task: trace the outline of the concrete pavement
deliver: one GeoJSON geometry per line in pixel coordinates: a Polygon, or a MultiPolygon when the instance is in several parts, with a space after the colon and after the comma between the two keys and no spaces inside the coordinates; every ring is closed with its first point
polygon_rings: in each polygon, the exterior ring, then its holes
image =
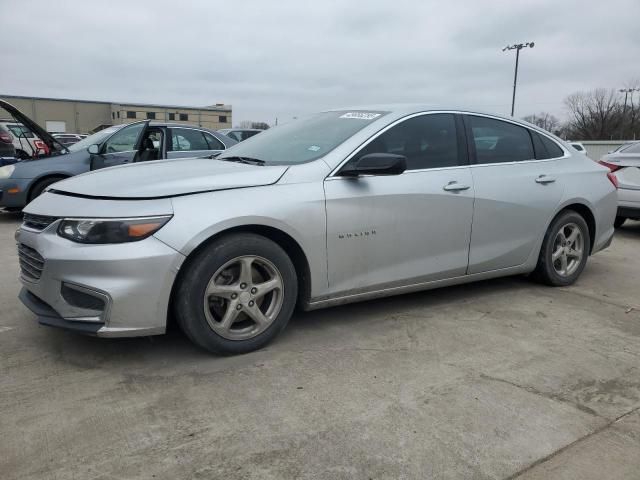
{"type": "Polygon", "coordinates": [[[618,232],[611,249],[592,257],[577,285],[567,288],[548,288],[519,277],[424,292],[296,315],[283,335],[265,350],[239,357],[217,358],[196,349],[178,330],[161,337],[111,340],[91,338],[40,326],[18,300],[18,270],[13,233],[19,222],[16,215],[0,214],[0,413],[0,471],[3,479],[205,479],[378,479],[385,478],[504,479],[640,479],[640,223],[630,223],[618,232]]]}

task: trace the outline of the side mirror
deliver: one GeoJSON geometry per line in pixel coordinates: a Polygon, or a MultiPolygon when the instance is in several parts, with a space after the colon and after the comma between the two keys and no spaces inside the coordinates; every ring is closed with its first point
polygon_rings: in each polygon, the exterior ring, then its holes
{"type": "Polygon", "coordinates": [[[404,172],[407,168],[406,157],[401,155],[386,153],[372,153],[360,157],[356,162],[347,164],[340,172],[340,176],[355,177],[362,175],[398,175],[404,172]]]}
{"type": "Polygon", "coordinates": [[[93,144],[88,147],[88,153],[95,155],[99,154],[99,145],[95,144],[93,144]]]}

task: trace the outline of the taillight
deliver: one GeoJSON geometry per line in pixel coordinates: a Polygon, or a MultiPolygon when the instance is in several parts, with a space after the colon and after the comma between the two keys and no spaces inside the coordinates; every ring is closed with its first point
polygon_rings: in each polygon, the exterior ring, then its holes
{"type": "Polygon", "coordinates": [[[614,172],[620,169],[622,167],[602,160],[601,159],[598,163],[608,168],[609,168],[610,172],[607,173],[607,177],[611,182],[617,190],[619,187],[619,182],[614,172]]]}
{"type": "Polygon", "coordinates": [[[622,167],[621,166],[614,164],[601,160],[598,163],[610,169],[612,173],[620,169],[622,167]]]}
{"type": "Polygon", "coordinates": [[[38,151],[38,154],[41,150],[44,155],[48,155],[49,153],[49,149],[45,142],[39,139],[35,140],[34,141],[34,145],[38,151]]]}
{"type": "Polygon", "coordinates": [[[4,143],[12,143],[13,141],[12,135],[7,132],[0,132],[0,141],[2,141],[4,143]]]}

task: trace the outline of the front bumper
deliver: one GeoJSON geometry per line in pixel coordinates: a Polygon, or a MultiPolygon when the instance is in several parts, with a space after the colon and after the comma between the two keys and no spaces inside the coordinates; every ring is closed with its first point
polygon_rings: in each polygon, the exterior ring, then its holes
{"type": "Polygon", "coordinates": [[[27,204],[28,196],[31,180],[29,179],[18,179],[9,178],[5,179],[0,179],[0,207],[13,208],[22,208],[27,204]]]}
{"type": "MultiPolygon", "coordinates": [[[[41,324],[65,328],[103,337],[119,337],[161,334],[165,332],[169,300],[172,286],[184,256],[152,236],[142,241],[121,244],[93,245],[78,244],[59,237],[56,232],[59,220],[40,232],[20,228],[16,233],[16,241],[42,257],[40,278],[34,278],[33,271],[22,270],[20,279],[24,287],[20,300],[37,315],[41,324]]],[[[21,263],[26,259],[21,256],[21,263]]]]}

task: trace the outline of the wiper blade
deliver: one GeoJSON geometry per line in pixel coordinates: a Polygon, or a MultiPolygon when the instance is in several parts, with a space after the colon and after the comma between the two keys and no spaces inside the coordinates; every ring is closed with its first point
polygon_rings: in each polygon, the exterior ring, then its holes
{"type": "Polygon", "coordinates": [[[217,160],[234,162],[247,164],[254,165],[264,166],[266,162],[263,160],[258,159],[249,157],[233,156],[229,156],[231,157],[217,158],[217,160]]]}

